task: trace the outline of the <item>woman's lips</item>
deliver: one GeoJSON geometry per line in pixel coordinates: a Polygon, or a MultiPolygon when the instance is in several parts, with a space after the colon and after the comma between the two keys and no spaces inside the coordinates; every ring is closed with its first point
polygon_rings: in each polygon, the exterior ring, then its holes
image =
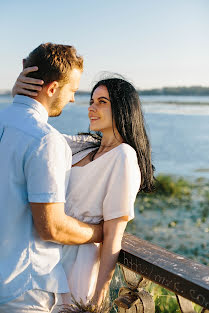
{"type": "Polygon", "coordinates": [[[89,117],[90,121],[93,122],[99,120],[99,117],[89,117]]]}

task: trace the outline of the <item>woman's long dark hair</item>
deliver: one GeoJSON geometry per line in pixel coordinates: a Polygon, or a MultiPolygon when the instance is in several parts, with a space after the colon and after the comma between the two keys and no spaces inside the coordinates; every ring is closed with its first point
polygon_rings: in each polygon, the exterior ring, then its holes
{"type": "Polygon", "coordinates": [[[154,168],[151,162],[151,149],[150,144],[145,128],[144,124],[144,120],[138,93],[132,84],[120,78],[107,78],[99,81],[93,88],[91,92],[91,99],[96,88],[100,86],[105,86],[108,91],[111,103],[112,114],[112,118],[115,122],[115,125],[124,142],[128,144],[133,147],[137,154],[138,162],[140,168],[141,174],[141,184],[140,191],[149,192],[154,191],[154,178],[153,176],[154,168]]]}

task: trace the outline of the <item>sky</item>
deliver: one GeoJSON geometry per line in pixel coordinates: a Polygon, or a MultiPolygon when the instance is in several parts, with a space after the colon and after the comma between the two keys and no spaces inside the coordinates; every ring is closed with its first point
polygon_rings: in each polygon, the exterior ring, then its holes
{"type": "Polygon", "coordinates": [[[117,73],[122,75],[129,80],[139,89],[160,88],[166,86],[192,86],[196,85],[209,86],[209,0],[97,0],[38,0],[34,1],[18,0],[0,0],[0,37],[1,41],[0,50],[0,89],[11,89],[22,68],[22,59],[41,43],[49,42],[74,45],[80,55],[84,56],[84,71],[80,85],[80,90],[90,90],[96,80],[103,77],[105,72],[117,73]]]}

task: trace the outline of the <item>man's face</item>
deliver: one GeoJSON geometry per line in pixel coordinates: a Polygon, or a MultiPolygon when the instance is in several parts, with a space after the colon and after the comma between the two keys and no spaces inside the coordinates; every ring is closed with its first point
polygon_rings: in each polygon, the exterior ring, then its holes
{"type": "Polygon", "coordinates": [[[67,103],[75,101],[74,96],[76,91],[78,90],[81,76],[82,72],[78,69],[73,69],[70,74],[69,83],[65,84],[64,86],[59,88],[56,92],[56,94],[51,104],[50,109],[49,116],[53,117],[58,116],[61,114],[63,109],[67,103]]]}

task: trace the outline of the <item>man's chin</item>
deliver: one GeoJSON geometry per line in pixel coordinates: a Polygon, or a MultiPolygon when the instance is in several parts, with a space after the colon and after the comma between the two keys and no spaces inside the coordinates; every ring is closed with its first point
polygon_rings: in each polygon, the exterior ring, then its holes
{"type": "Polygon", "coordinates": [[[58,112],[53,112],[49,114],[49,117],[56,117],[61,115],[62,111],[58,112]]]}

